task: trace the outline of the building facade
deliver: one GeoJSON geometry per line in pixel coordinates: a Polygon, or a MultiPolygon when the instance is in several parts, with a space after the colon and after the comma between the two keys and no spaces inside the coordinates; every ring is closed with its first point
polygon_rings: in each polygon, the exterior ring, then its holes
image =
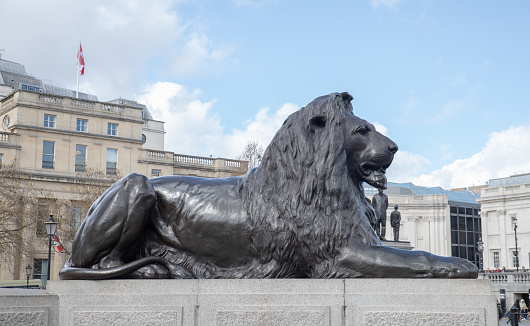
{"type": "MultiPolygon", "coordinates": [[[[0,59],[0,138],[0,165],[15,162],[18,171],[30,176],[32,187],[49,191],[55,198],[68,202],[74,202],[71,184],[77,184],[88,170],[102,171],[101,179],[110,180],[114,177],[135,172],[151,177],[179,174],[213,178],[219,178],[240,175],[247,173],[248,162],[219,158],[209,158],[178,154],[164,150],[164,122],[154,120],[146,106],[130,100],[120,99],[101,103],[95,96],[86,94],[79,98],[75,98],[75,92],[51,86],[34,77],[27,75],[22,65],[0,59]]],[[[24,268],[29,263],[21,259],[14,259],[14,266],[6,266],[0,262],[0,280],[26,279],[24,268]]],[[[46,278],[48,246],[39,245],[32,258],[34,267],[32,278],[46,278]]],[[[42,238],[43,223],[56,208],[46,202],[46,198],[39,198],[39,211],[42,216],[36,217],[33,234],[42,238]]],[[[51,278],[57,280],[59,271],[67,259],[67,255],[55,252],[51,259],[51,278]]],[[[80,222],[85,213],[73,206],[66,214],[77,214],[80,222]]],[[[46,243],[34,237],[27,241],[46,243]]]]}
{"type": "MultiPolygon", "coordinates": [[[[437,187],[426,187],[416,186],[411,183],[395,183],[389,182],[388,187],[384,192],[388,197],[388,201],[386,239],[392,239],[392,229],[390,225],[389,217],[394,205],[398,205],[401,216],[401,222],[399,240],[409,242],[414,249],[426,251],[438,255],[466,258],[479,266],[480,258],[477,244],[481,238],[480,206],[477,201],[478,196],[472,192],[467,190],[457,191],[452,191],[437,187]]],[[[376,190],[368,185],[365,189],[365,193],[370,200],[376,190]]]]}
{"type": "Polygon", "coordinates": [[[530,263],[530,173],[520,173],[508,177],[489,180],[487,187],[482,190],[480,198],[484,248],[483,256],[484,268],[492,273],[484,273],[479,277],[491,279],[492,284],[492,290],[498,299],[505,302],[505,307],[509,308],[517,299],[525,299],[528,305],[530,288],[530,274],[528,270],[530,263]],[[504,270],[505,267],[506,271],[493,272],[498,269],[504,270]]]}

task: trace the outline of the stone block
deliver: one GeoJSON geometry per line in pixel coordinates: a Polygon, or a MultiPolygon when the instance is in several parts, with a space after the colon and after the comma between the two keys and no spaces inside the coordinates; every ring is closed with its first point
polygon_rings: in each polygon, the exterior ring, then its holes
{"type": "Polygon", "coordinates": [[[48,286],[48,294],[60,298],[59,325],[122,325],[126,326],[143,325],[254,325],[258,326],[297,325],[340,326],[400,325],[497,326],[495,299],[491,293],[488,280],[380,279],[235,279],[231,280],[118,280],[96,281],[51,281],[48,286]]]}
{"type": "Polygon", "coordinates": [[[348,279],[345,283],[346,326],[359,325],[402,325],[406,326],[423,325],[446,325],[451,326],[486,325],[490,326],[498,325],[496,311],[495,298],[491,295],[489,282],[482,282],[481,280],[445,279],[348,279]]]}
{"type": "Polygon", "coordinates": [[[58,324],[58,296],[54,295],[47,295],[45,291],[41,290],[15,289],[0,289],[0,325],[19,326],[29,326],[33,325],[44,326],[53,326],[58,324]]]}

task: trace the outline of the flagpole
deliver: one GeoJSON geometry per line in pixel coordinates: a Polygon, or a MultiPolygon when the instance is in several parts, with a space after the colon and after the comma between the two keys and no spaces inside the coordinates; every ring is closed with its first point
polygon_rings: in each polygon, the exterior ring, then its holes
{"type": "Polygon", "coordinates": [[[79,58],[80,52],[79,54],[79,50],[78,48],[77,63],[77,83],[76,98],[78,98],[79,86],[79,77],[80,73],[79,66],[79,60],[80,62],[79,58]]]}
{"type": "Polygon", "coordinates": [[[76,98],[78,98],[79,86],[79,59],[76,61],[78,61],[77,64],[77,83],[76,98]]]}

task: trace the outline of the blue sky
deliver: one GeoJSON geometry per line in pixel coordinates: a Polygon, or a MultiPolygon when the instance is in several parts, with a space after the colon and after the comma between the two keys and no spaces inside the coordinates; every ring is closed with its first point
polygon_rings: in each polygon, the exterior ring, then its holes
{"type": "Polygon", "coordinates": [[[155,118],[166,122],[166,150],[202,156],[235,157],[249,140],[256,140],[265,147],[288,114],[305,105],[317,96],[346,90],[352,94],[355,113],[373,123],[399,145],[400,149],[388,174],[390,181],[401,182],[410,181],[423,186],[463,187],[482,184],[490,179],[530,170],[530,18],[530,1],[439,1],[385,0],[346,1],[218,0],[177,1],[163,0],[137,1],[16,1],[0,0],[0,11],[14,13],[3,17],[3,26],[14,26],[0,32],[0,48],[5,49],[2,58],[24,64],[28,72],[62,86],[75,88],[75,59],[79,39],[83,45],[86,64],[85,75],[80,78],[80,88],[105,100],[123,97],[146,103],[155,118]]]}

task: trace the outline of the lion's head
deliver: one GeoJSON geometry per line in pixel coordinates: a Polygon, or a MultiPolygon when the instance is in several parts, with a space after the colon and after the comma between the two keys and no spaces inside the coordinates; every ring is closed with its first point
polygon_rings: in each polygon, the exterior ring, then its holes
{"type": "Polygon", "coordinates": [[[387,182],[385,173],[387,168],[389,167],[398,148],[396,144],[388,138],[376,131],[374,126],[366,121],[350,113],[346,113],[345,115],[343,128],[348,169],[350,175],[355,185],[360,185],[363,181],[377,188],[386,189],[387,182]]]}
{"type": "MultiPolygon", "coordinates": [[[[264,153],[261,165],[248,173],[245,177],[241,188],[251,222],[260,225],[266,224],[270,234],[266,232],[256,235],[265,246],[268,242],[267,237],[275,237],[276,242],[284,242],[286,246],[295,243],[306,243],[309,248],[317,241],[316,254],[324,255],[336,245],[350,238],[353,232],[366,237],[361,242],[375,244],[380,243],[365,217],[374,210],[367,203],[361,183],[366,182],[376,187],[386,187],[385,171],[391,163],[397,148],[396,144],[375,130],[374,126],[353,115],[351,102],[353,98],[347,93],[334,93],[316,99],[303,108],[288,117],[264,153]],[[286,241],[295,237],[299,241],[286,241]]],[[[288,247],[274,249],[288,251],[288,247]]]]}

